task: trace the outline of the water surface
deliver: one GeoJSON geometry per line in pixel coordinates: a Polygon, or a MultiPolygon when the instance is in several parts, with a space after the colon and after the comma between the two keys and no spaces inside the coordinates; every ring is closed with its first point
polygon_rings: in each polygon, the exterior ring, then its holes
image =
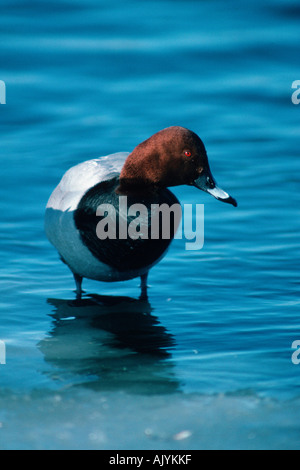
{"type": "Polygon", "coordinates": [[[257,2],[170,0],[126,3],[89,0],[37,2],[3,0],[1,20],[0,79],[7,83],[7,104],[0,107],[1,132],[0,239],[1,266],[0,337],[7,346],[7,365],[0,365],[0,448],[40,449],[87,448],[106,449],[299,448],[300,368],[291,362],[292,342],[300,338],[299,301],[300,108],[291,104],[292,82],[300,78],[299,52],[300,28],[300,7],[294,0],[257,2]],[[183,187],[173,190],[182,203],[205,203],[205,247],[199,252],[186,251],[184,240],[176,240],[166,258],[151,273],[149,303],[139,301],[139,280],[112,285],[85,280],[86,300],[82,305],[74,305],[74,280],[44,236],[43,215],[49,195],[67,168],[84,160],[119,151],[129,151],[153,133],[171,125],[183,125],[197,132],[206,144],[214,174],[220,185],[239,200],[239,209],[224,205],[193,188],[183,187]]]}

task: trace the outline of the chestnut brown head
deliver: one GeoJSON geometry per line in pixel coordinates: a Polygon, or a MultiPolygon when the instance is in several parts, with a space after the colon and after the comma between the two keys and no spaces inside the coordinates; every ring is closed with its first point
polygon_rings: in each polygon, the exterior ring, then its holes
{"type": "Polygon", "coordinates": [[[163,130],[155,134],[145,141],[138,145],[128,157],[122,170],[120,177],[120,190],[124,191],[141,188],[140,189],[160,187],[163,188],[182,185],[193,185],[204,191],[209,193],[218,199],[236,206],[236,201],[223,191],[218,188],[210,170],[206,149],[201,139],[193,132],[183,127],[175,126],[163,130]]]}

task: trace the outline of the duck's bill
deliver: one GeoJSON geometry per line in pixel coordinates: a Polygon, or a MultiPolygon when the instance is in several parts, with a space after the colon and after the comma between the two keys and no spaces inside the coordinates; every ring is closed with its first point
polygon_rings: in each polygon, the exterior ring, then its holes
{"type": "Polygon", "coordinates": [[[211,189],[207,189],[206,193],[207,192],[217,199],[218,200],[232,205],[235,207],[239,206],[238,205],[236,200],[220,188],[216,185],[215,188],[211,189]]]}
{"type": "Polygon", "coordinates": [[[208,193],[218,200],[222,202],[230,204],[236,207],[238,206],[237,201],[222,189],[218,187],[210,171],[202,173],[198,179],[194,182],[194,186],[208,193]]]}

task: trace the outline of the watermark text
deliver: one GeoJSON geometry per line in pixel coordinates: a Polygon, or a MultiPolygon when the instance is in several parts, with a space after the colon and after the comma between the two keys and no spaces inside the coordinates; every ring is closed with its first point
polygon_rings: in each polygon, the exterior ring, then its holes
{"type": "Polygon", "coordinates": [[[292,355],[292,363],[295,365],[299,365],[300,363],[300,340],[295,340],[292,344],[292,349],[295,350],[293,354],[292,355]]]}
{"type": "Polygon", "coordinates": [[[143,455],[135,456],[121,455],[117,453],[116,455],[110,457],[108,463],[113,466],[118,465],[131,465],[137,468],[145,468],[151,465],[155,467],[167,467],[177,465],[188,465],[192,463],[192,454],[155,454],[152,452],[147,452],[143,455]]]}
{"type": "Polygon", "coordinates": [[[150,207],[143,204],[135,204],[128,206],[127,196],[120,196],[118,208],[110,204],[102,204],[97,209],[96,216],[101,218],[96,228],[97,237],[101,240],[109,239],[114,240],[118,239],[123,240],[129,239],[136,240],[140,239],[145,240],[157,240],[186,239],[185,249],[189,251],[194,250],[201,250],[204,245],[204,204],[185,204],[183,207],[179,204],[167,205],[169,204],[151,204],[150,207]]]}
{"type": "Polygon", "coordinates": [[[297,90],[293,92],[292,97],[292,103],[295,105],[299,105],[300,103],[300,80],[295,80],[292,85],[292,89],[293,89],[297,90]]]}
{"type": "Polygon", "coordinates": [[[4,341],[0,340],[0,365],[5,365],[6,363],[6,346],[4,341]]]}
{"type": "Polygon", "coordinates": [[[4,81],[0,80],[0,105],[5,105],[6,103],[6,85],[4,81]]]}

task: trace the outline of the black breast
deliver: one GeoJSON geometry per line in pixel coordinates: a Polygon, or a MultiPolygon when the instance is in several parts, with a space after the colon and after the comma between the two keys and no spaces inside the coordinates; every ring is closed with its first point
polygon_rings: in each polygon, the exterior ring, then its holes
{"type": "MultiPolygon", "coordinates": [[[[98,184],[88,191],[82,198],[74,215],[76,227],[80,231],[80,235],[83,242],[98,260],[122,272],[141,269],[155,264],[163,255],[169,246],[174,237],[177,226],[171,211],[170,235],[165,239],[167,233],[162,234],[162,216],[160,212],[160,219],[159,230],[156,234],[157,239],[151,238],[151,226],[154,220],[153,209],[153,205],[166,205],[170,207],[175,204],[179,204],[177,199],[168,189],[160,189],[154,192],[144,194],[143,192],[127,195],[127,202],[128,208],[134,204],[142,204],[147,208],[149,223],[148,239],[133,239],[129,237],[125,239],[120,239],[119,232],[120,227],[119,218],[119,209],[120,195],[116,193],[119,183],[119,178],[114,178],[112,180],[98,184]],[[107,212],[102,216],[97,216],[96,212],[98,207],[104,204],[110,204],[115,208],[116,214],[116,239],[107,238],[103,240],[99,239],[97,232],[97,227],[101,220],[107,219],[107,212]]],[[[128,216],[123,223],[122,227],[128,234],[128,228],[132,221],[137,220],[138,213],[134,216],[128,216]]],[[[158,220],[156,215],[155,222],[158,220]]],[[[137,225],[137,232],[139,228],[137,225]]]]}

